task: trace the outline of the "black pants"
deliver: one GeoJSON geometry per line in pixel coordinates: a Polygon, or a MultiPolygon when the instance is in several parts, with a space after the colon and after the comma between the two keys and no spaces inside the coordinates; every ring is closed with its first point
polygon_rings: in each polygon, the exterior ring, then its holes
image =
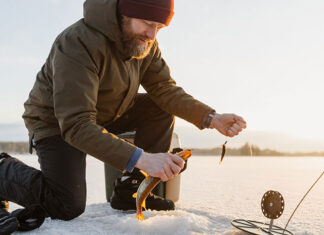
{"type": "MultiPolygon", "coordinates": [[[[14,202],[27,208],[33,206],[38,206],[42,208],[48,216],[54,219],[70,220],[78,216],[84,212],[86,201],[86,183],[85,179],[86,159],[86,154],[68,144],[59,136],[53,136],[41,140],[36,143],[36,151],[40,165],[41,171],[28,166],[14,158],[8,158],[0,164],[0,198],[14,202]]],[[[171,142],[174,124],[174,117],[158,108],[146,94],[138,94],[135,100],[135,104],[120,118],[105,128],[109,131],[115,134],[136,130],[135,145],[149,152],[168,152],[171,142]]]]}

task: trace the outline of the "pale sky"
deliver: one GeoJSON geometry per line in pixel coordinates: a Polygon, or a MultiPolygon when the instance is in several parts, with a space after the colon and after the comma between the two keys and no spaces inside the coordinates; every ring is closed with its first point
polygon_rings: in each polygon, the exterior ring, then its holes
{"type": "MultiPolygon", "coordinates": [[[[208,0],[201,1],[184,0],[175,0],[175,16],[169,27],[162,30],[158,36],[161,49],[165,59],[170,66],[173,78],[190,94],[221,112],[232,112],[243,116],[248,123],[248,130],[281,132],[301,137],[320,139],[324,139],[324,110],[322,106],[324,95],[324,1],[320,0],[208,0]]],[[[0,29],[0,77],[1,81],[0,104],[1,109],[0,123],[22,122],[23,105],[34,82],[36,74],[44,63],[55,37],[64,29],[82,17],[83,11],[83,0],[23,0],[7,1],[1,0],[0,29]]],[[[177,125],[188,125],[181,121],[177,120],[177,125]]]]}

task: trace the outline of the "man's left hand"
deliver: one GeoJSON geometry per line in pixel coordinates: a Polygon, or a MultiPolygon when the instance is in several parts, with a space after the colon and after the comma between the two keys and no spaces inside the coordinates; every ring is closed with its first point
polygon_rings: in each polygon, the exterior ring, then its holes
{"type": "Polygon", "coordinates": [[[246,128],[246,121],[241,117],[235,114],[216,114],[218,113],[214,114],[209,127],[210,128],[216,129],[222,134],[229,137],[233,137],[239,134],[242,130],[246,128]]]}

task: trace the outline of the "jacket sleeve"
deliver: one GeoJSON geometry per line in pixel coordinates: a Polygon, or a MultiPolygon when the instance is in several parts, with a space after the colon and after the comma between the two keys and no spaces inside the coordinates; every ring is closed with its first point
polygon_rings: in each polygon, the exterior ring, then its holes
{"type": "Polygon", "coordinates": [[[200,129],[203,129],[203,121],[207,118],[208,114],[215,111],[210,107],[195,99],[184,91],[181,87],[176,86],[176,82],[171,78],[169,69],[163,58],[161,57],[161,53],[157,45],[156,45],[152,61],[151,62],[142,79],[141,84],[148,93],[153,101],[162,109],[167,112],[186,120],[191,123],[195,125],[200,129]]]}
{"type": "Polygon", "coordinates": [[[96,52],[89,54],[89,48],[85,48],[85,44],[78,38],[72,35],[59,38],[55,43],[52,51],[51,64],[53,71],[53,95],[55,115],[59,123],[63,139],[68,143],[80,150],[95,157],[112,166],[120,170],[124,170],[133,153],[136,149],[136,147],[108,132],[102,127],[96,124],[96,107],[99,85],[98,68],[95,56],[96,52]]]}

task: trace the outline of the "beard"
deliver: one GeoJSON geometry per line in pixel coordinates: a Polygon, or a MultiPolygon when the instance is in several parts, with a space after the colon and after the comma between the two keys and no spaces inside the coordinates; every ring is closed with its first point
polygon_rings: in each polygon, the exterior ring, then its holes
{"type": "Polygon", "coordinates": [[[130,19],[127,17],[123,16],[121,25],[122,27],[122,41],[124,49],[127,54],[128,55],[132,57],[132,58],[141,59],[145,58],[149,53],[153,45],[155,40],[152,40],[146,37],[147,36],[140,35],[133,33],[130,27],[130,19]]]}

